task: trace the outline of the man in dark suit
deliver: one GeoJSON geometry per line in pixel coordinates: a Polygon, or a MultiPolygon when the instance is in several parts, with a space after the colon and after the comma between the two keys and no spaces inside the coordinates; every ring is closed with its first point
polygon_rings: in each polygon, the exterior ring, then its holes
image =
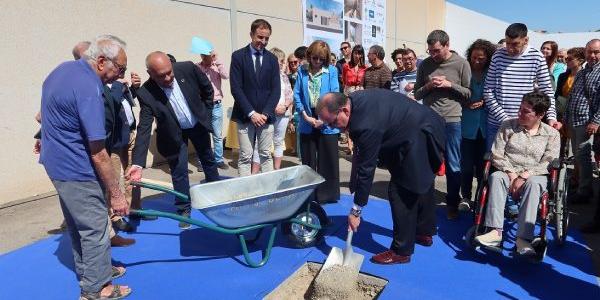
{"type": "Polygon", "coordinates": [[[238,138],[240,149],[238,164],[238,169],[240,176],[246,176],[251,174],[251,164],[254,147],[258,147],[261,168],[263,172],[273,170],[273,164],[271,154],[271,148],[273,141],[273,123],[275,119],[275,109],[280,97],[280,80],[278,60],[274,55],[265,49],[271,34],[271,26],[266,20],[258,19],[251,24],[251,44],[236,51],[232,54],[230,70],[230,80],[231,92],[234,98],[234,105],[231,118],[238,124],[238,138]]]}
{"type": "MultiPolygon", "coordinates": [[[[204,73],[192,62],[181,62],[173,64],[165,53],[157,51],[149,54],[146,59],[147,70],[150,77],[137,92],[141,108],[137,135],[133,152],[132,165],[126,177],[135,181],[142,179],[142,169],[146,164],[146,158],[150,140],[153,120],[157,119],[156,136],[157,151],[168,160],[174,189],[189,197],[188,156],[188,139],[193,144],[203,167],[207,181],[215,181],[219,179],[217,167],[210,144],[211,120],[213,101],[213,90],[210,82],[204,73]]],[[[185,217],[189,217],[191,210],[190,202],[183,202],[176,198],[177,213],[185,217]]],[[[189,224],[182,222],[178,225],[183,229],[190,228],[189,224]]]]}
{"type": "Polygon", "coordinates": [[[367,203],[375,171],[378,161],[388,169],[391,175],[388,193],[393,219],[393,240],[390,250],[373,256],[372,262],[383,264],[408,263],[414,251],[414,242],[426,246],[431,246],[433,242],[432,237],[436,232],[433,193],[435,174],[442,162],[445,142],[444,127],[444,120],[432,110],[415,102],[404,95],[383,89],[371,89],[352,93],[348,97],[340,93],[327,93],[318,104],[317,109],[320,119],[330,125],[349,132],[356,150],[352,167],[350,189],[355,193],[353,206],[348,217],[348,230],[356,231],[359,226],[362,209],[367,203]]]}

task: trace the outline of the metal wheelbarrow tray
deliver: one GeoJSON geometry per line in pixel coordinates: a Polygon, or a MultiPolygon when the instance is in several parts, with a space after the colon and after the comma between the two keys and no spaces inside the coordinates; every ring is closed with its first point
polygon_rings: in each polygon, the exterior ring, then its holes
{"type": "MultiPolygon", "coordinates": [[[[282,222],[282,231],[298,246],[305,247],[316,243],[322,236],[322,226],[327,223],[327,215],[317,202],[307,200],[317,186],[325,180],[308,166],[296,166],[245,177],[241,177],[195,185],[190,188],[191,207],[197,209],[210,220],[214,225],[171,213],[153,210],[142,210],[132,211],[140,215],[165,217],[227,234],[236,234],[239,238],[246,262],[250,267],[259,267],[264,265],[269,259],[278,225],[282,222]],[[246,242],[253,243],[258,239],[262,231],[266,226],[271,228],[269,240],[260,262],[255,262],[250,258],[246,242]],[[253,239],[246,239],[244,234],[254,230],[258,231],[253,239]]],[[[187,196],[160,185],[135,181],[134,185],[170,193],[183,200],[190,201],[187,196]]]]}

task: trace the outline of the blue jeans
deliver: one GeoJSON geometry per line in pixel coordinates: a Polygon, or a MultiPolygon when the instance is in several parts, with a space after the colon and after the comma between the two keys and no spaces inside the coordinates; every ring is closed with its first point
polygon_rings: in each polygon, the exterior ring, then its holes
{"type": "Polygon", "coordinates": [[[223,118],[222,104],[219,103],[214,105],[212,112],[212,122],[211,120],[213,131],[212,138],[214,150],[214,157],[217,164],[223,162],[223,140],[222,136],[223,118]]]}
{"type": "Polygon", "coordinates": [[[446,167],[447,191],[446,200],[447,206],[457,208],[460,201],[461,171],[460,160],[461,162],[461,156],[460,147],[462,138],[461,129],[461,122],[447,122],[445,127],[446,137],[446,150],[444,154],[446,167]]]}

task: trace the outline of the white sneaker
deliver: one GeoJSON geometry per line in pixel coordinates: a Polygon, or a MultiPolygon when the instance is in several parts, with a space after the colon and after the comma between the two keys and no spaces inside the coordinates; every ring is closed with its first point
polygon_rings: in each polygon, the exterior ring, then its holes
{"type": "Polygon", "coordinates": [[[536,253],[531,244],[531,243],[521,238],[517,238],[516,243],[517,250],[516,248],[517,255],[518,254],[524,256],[532,256],[536,254],[536,253]]]}
{"type": "Polygon", "coordinates": [[[461,202],[460,202],[458,207],[459,211],[464,212],[470,211],[470,203],[469,199],[464,198],[461,202]]]}
{"type": "Polygon", "coordinates": [[[485,234],[475,237],[475,241],[482,245],[490,247],[499,247],[501,244],[502,240],[502,236],[501,232],[494,229],[489,232],[485,234]]]}

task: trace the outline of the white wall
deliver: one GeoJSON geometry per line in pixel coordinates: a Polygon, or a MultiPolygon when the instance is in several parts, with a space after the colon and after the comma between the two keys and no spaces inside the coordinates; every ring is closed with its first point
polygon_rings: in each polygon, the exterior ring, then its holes
{"type": "Polygon", "coordinates": [[[450,47],[462,56],[464,56],[466,50],[471,43],[477,39],[481,38],[486,39],[493,43],[497,43],[500,39],[504,38],[504,32],[509,23],[488,16],[462,7],[449,2],[446,2],[446,25],[445,30],[450,37],[450,47]]]}
{"type": "MultiPolygon", "coordinates": [[[[504,37],[505,30],[510,24],[510,23],[473,11],[449,2],[446,2],[446,25],[445,29],[450,37],[451,48],[463,56],[469,45],[478,38],[483,38],[495,43],[504,37]]],[[[567,48],[583,46],[590,40],[594,38],[600,38],[600,32],[560,33],[546,34],[530,31],[528,34],[531,46],[539,49],[544,41],[551,40],[556,41],[560,48],[567,48]]]]}
{"type": "MultiPolygon", "coordinates": [[[[0,73],[0,141],[4,142],[0,156],[0,204],[54,191],[42,166],[37,163],[37,157],[32,153],[33,135],[39,127],[32,117],[40,108],[41,84],[49,72],[63,61],[72,59],[70,50],[78,41],[91,39],[98,34],[115,34],[127,42],[128,70],[138,71],[144,81],[147,77],[144,65],[144,58],[150,51],[161,50],[171,53],[179,60],[199,60],[187,51],[192,36],[200,36],[212,42],[224,63],[229,66],[231,52],[249,43],[249,24],[256,18],[265,18],[274,26],[269,47],[279,47],[288,54],[303,42],[301,0],[194,0],[180,1],[158,0],[53,0],[49,1],[29,0],[8,1],[0,0],[0,35],[2,42],[0,49],[0,63],[4,69],[0,73]]],[[[424,50],[426,32],[436,28],[443,28],[445,0],[387,0],[387,21],[386,52],[405,43],[421,54],[424,50]]],[[[229,81],[223,81],[224,104],[226,111],[233,103],[229,90],[229,81]]],[[[152,148],[148,160],[148,164],[162,160],[159,156],[152,156],[152,148]]]]}

